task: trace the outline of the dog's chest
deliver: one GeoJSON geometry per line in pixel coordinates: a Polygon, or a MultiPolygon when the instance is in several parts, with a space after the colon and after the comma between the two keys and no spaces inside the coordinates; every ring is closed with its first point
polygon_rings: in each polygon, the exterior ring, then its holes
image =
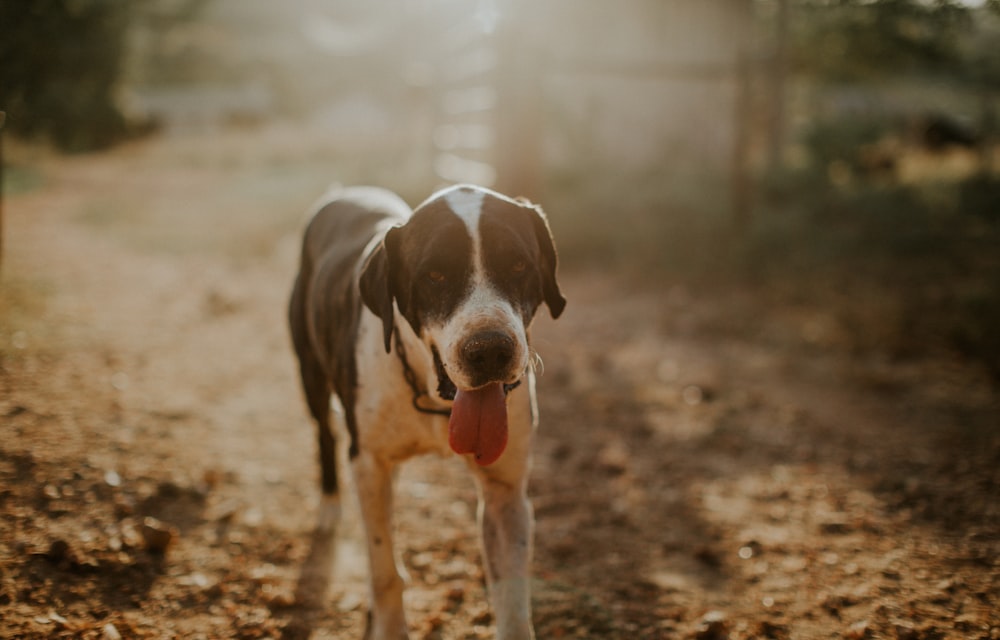
{"type": "MultiPolygon", "coordinates": [[[[381,333],[381,320],[366,310],[361,315],[357,344],[357,361],[359,384],[356,397],[356,408],[360,445],[365,450],[399,460],[416,455],[432,453],[442,455],[449,455],[448,434],[448,416],[418,411],[414,406],[414,391],[404,376],[404,365],[395,346],[390,354],[385,353],[381,333]]],[[[423,386],[434,380],[430,360],[412,334],[406,335],[403,344],[408,344],[407,357],[416,376],[416,384],[423,386]]]]}

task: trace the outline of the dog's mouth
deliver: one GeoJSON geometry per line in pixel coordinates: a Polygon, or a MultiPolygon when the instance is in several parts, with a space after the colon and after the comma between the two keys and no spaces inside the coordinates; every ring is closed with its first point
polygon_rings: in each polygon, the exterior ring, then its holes
{"type": "Polygon", "coordinates": [[[475,389],[459,389],[450,378],[436,347],[432,347],[433,360],[438,381],[438,393],[441,398],[452,402],[449,420],[449,445],[454,452],[461,455],[470,454],[479,466],[491,465],[500,458],[506,448],[508,435],[507,394],[520,384],[520,379],[510,384],[497,381],[490,382],[475,389]]]}
{"type": "Polygon", "coordinates": [[[457,387],[447,374],[438,350],[435,344],[432,348],[433,360],[438,382],[438,386],[437,391],[440,398],[449,401],[453,401],[457,392],[457,387]]]}
{"type": "MultiPolygon", "coordinates": [[[[445,367],[439,353],[438,349],[435,344],[432,348],[432,353],[436,376],[438,380],[437,392],[439,397],[446,401],[454,401],[458,392],[458,388],[448,375],[445,367]]],[[[521,380],[519,379],[512,383],[504,383],[502,386],[504,397],[521,384],[521,380]]]]}

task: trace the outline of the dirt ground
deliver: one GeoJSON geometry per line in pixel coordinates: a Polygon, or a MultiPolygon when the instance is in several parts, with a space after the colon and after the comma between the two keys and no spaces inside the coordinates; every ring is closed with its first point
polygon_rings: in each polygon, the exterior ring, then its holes
{"type": "MultiPolygon", "coordinates": [[[[65,158],[14,148],[5,207],[5,249],[0,296],[0,637],[19,638],[361,638],[366,618],[365,567],[354,505],[337,544],[310,535],[319,491],[313,431],[305,412],[283,319],[303,212],[333,173],[320,157],[260,139],[146,141],[106,154],[65,158]]],[[[808,304],[776,304],[767,291],[567,270],[561,276],[569,305],[563,318],[536,322],[535,343],[544,360],[542,416],[531,488],[536,514],[534,617],[539,638],[686,639],[800,638],[998,639],[1000,629],[1000,399],[984,372],[945,354],[892,359],[845,344],[834,314],[808,304]]],[[[407,464],[397,483],[398,546],[412,576],[405,602],[414,639],[492,638],[474,527],[474,489],[460,461],[426,458],[407,464]]]]}

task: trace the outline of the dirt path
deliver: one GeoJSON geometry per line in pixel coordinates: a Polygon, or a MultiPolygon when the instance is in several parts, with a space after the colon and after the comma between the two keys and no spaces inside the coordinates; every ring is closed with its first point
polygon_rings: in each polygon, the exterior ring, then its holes
{"type": "MultiPolygon", "coordinates": [[[[140,144],[105,155],[67,159],[27,158],[42,186],[9,196],[0,319],[0,637],[163,638],[360,638],[364,622],[364,567],[356,522],[334,550],[309,537],[318,491],[313,439],[297,386],[283,318],[302,212],[326,182],[322,164],[280,147],[250,161],[241,142],[182,141],[140,144]],[[156,553],[167,531],[174,535],[165,553],[156,553]],[[312,597],[294,598],[302,585],[312,597]]],[[[590,273],[565,273],[568,313],[557,322],[539,320],[534,339],[545,361],[541,430],[532,485],[537,517],[535,618],[540,638],[1000,638],[1000,402],[978,371],[944,358],[897,362],[857,355],[815,339],[826,317],[815,309],[765,306],[763,296],[722,287],[700,292],[675,282],[630,287],[624,279],[590,273]]],[[[398,483],[399,543],[413,580],[406,602],[414,638],[491,638],[473,525],[474,488],[455,460],[421,459],[407,466],[398,483]]]]}

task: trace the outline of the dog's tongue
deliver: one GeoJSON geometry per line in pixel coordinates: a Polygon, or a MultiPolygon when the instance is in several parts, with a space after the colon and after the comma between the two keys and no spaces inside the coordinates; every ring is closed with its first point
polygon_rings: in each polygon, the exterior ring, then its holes
{"type": "Polygon", "coordinates": [[[468,391],[458,390],[453,405],[449,425],[449,445],[458,454],[474,453],[477,464],[484,466],[491,464],[498,459],[506,447],[508,435],[508,429],[506,401],[502,383],[492,383],[482,388],[468,391]]]}

